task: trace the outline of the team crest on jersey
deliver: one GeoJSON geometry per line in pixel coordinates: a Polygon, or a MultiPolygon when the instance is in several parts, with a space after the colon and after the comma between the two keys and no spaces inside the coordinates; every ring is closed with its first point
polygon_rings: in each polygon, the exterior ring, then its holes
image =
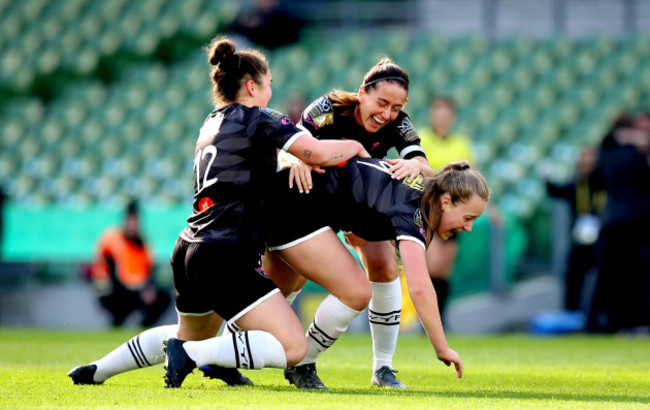
{"type": "Polygon", "coordinates": [[[399,131],[404,137],[406,141],[411,141],[418,137],[414,127],[408,117],[404,117],[400,124],[397,127],[399,131]]]}
{"type": "Polygon", "coordinates": [[[411,188],[421,192],[424,191],[424,180],[422,176],[418,175],[413,181],[409,182],[408,183],[408,178],[406,178],[402,179],[402,183],[410,187],[411,188]]]}
{"type": "Polygon", "coordinates": [[[330,114],[325,114],[317,117],[313,117],[314,119],[314,123],[320,128],[321,128],[326,125],[332,124],[333,122],[333,114],[329,113],[330,114]]]}
{"type": "Polygon", "coordinates": [[[329,99],[324,97],[313,103],[308,112],[308,115],[312,118],[314,123],[319,127],[322,127],[326,125],[332,124],[334,120],[332,107],[331,103],[329,99]]]}
{"type": "Polygon", "coordinates": [[[420,210],[421,209],[417,209],[414,214],[414,221],[417,226],[422,229],[423,229],[424,226],[422,214],[420,210]]]}
{"type": "Polygon", "coordinates": [[[269,116],[275,120],[278,120],[285,116],[285,115],[279,112],[269,108],[265,107],[259,107],[260,111],[261,111],[269,116]]]}

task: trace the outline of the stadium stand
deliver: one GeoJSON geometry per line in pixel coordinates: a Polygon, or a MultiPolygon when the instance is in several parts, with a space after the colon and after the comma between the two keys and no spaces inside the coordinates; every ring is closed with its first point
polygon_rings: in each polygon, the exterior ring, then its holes
{"type": "MultiPolygon", "coordinates": [[[[84,261],[90,258],[92,242],[101,229],[115,220],[116,211],[132,196],[151,211],[146,220],[158,259],[165,263],[188,211],[192,187],[188,181],[196,131],[211,108],[207,64],[200,48],[213,34],[225,28],[238,12],[238,2],[198,0],[175,1],[79,0],[0,0],[0,182],[12,200],[6,211],[5,257],[10,260],[84,261]],[[61,249],[63,237],[70,238],[61,249]]],[[[413,84],[407,109],[416,125],[426,124],[428,99],[433,95],[451,95],[460,107],[458,121],[474,139],[477,159],[490,184],[495,202],[505,213],[509,230],[509,276],[513,274],[528,241],[536,241],[548,254],[550,205],[537,171],[540,166],[551,167],[556,180],[570,176],[580,145],[598,143],[616,113],[650,105],[650,71],[637,68],[650,66],[650,38],[639,36],[620,38],[594,37],[576,40],[563,37],[536,39],[513,37],[491,41],[478,35],[449,39],[417,31],[380,31],[369,37],[365,32],[349,30],[335,33],[308,31],[298,43],[267,52],[274,77],[273,108],[284,110],[289,97],[300,91],[309,102],[332,88],[355,90],[365,71],[385,53],[410,72],[413,84]]],[[[485,283],[471,284],[467,276],[453,275],[469,292],[486,287],[485,283]]],[[[480,257],[462,270],[485,277],[480,257]]],[[[485,250],[489,228],[486,223],[477,239],[485,250]]]]}

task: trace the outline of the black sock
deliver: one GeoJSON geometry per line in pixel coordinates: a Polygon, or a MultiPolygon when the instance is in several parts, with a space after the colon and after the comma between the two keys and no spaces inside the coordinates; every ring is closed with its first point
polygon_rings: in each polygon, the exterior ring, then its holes
{"type": "Polygon", "coordinates": [[[441,317],[442,317],[445,309],[446,301],[448,297],[449,293],[449,282],[447,279],[431,278],[432,283],[436,292],[438,302],[438,306],[440,313],[441,317]]]}

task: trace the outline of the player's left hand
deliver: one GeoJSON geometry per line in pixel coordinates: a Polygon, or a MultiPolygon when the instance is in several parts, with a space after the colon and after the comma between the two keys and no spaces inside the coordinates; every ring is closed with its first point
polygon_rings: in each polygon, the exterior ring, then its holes
{"type": "Polygon", "coordinates": [[[289,175],[289,187],[293,188],[294,182],[300,193],[308,193],[313,186],[311,172],[313,171],[322,174],[326,171],[316,165],[312,165],[306,164],[301,161],[292,163],[289,175]]]}
{"type": "Polygon", "coordinates": [[[450,366],[453,362],[457,375],[458,378],[462,378],[463,372],[463,365],[458,353],[448,347],[445,351],[439,352],[437,354],[438,359],[442,361],[446,366],[450,366]]]}
{"type": "Polygon", "coordinates": [[[406,160],[404,159],[389,159],[385,161],[391,165],[392,165],[389,169],[393,177],[391,178],[401,180],[406,177],[408,177],[407,182],[411,182],[421,173],[421,169],[422,165],[419,160],[413,159],[406,160]]]}

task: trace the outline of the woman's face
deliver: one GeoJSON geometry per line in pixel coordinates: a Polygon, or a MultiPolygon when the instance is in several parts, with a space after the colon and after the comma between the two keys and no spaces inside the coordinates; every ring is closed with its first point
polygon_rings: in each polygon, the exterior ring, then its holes
{"type": "Polygon", "coordinates": [[[451,201],[449,194],[443,194],[440,199],[441,203],[442,211],[441,217],[436,230],[436,234],[443,240],[447,240],[456,232],[471,232],[473,223],[484,211],[486,207],[486,201],[474,193],[467,201],[463,202],[459,201],[455,205],[451,201]]]}
{"type": "Polygon", "coordinates": [[[272,88],[271,90],[272,77],[270,69],[262,78],[261,84],[254,83],[255,95],[255,103],[254,105],[262,107],[267,107],[269,102],[272,97],[272,88]]]}
{"type": "Polygon", "coordinates": [[[364,87],[360,87],[358,95],[359,104],[358,109],[355,113],[356,122],[368,132],[375,133],[387,124],[396,119],[397,115],[407,102],[408,94],[403,85],[394,82],[386,81],[380,81],[375,87],[367,91],[364,87]]]}
{"type": "Polygon", "coordinates": [[[451,128],[454,122],[455,118],[455,114],[454,110],[450,107],[446,105],[442,104],[436,104],[431,108],[430,113],[430,119],[431,125],[433,129],[447,133],[451,128]]]}

